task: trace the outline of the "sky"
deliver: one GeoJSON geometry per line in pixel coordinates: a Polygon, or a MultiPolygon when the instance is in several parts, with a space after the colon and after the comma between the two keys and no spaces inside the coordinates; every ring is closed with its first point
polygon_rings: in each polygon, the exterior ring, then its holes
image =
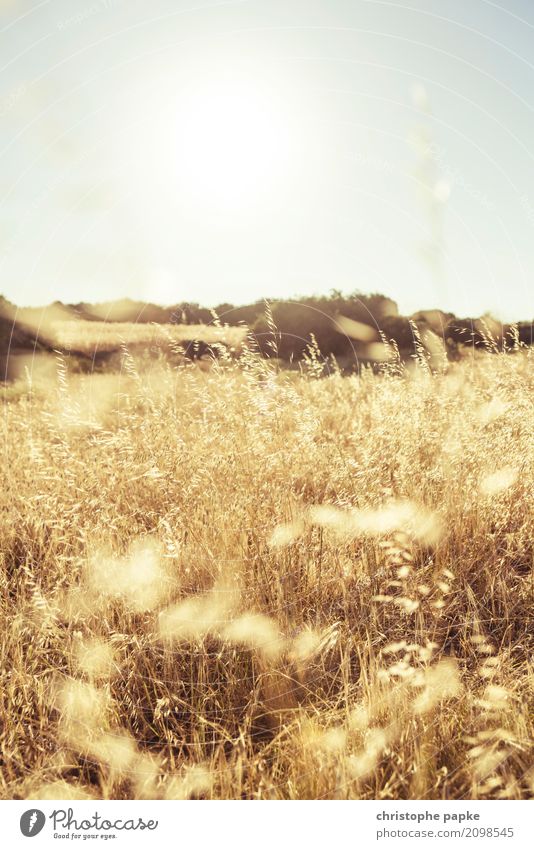
{"type": "Polygon", "coordinates": [[[0,0],[0,294],[21,305],[134,298],[165,304],[189,301],[210,305],[341,291],[379,292],[396,299],[402,314],[437,307],[467,317],[489,312],[506,321],[534,318],[534,4],[526,0],[233,0],[0,0]]]}

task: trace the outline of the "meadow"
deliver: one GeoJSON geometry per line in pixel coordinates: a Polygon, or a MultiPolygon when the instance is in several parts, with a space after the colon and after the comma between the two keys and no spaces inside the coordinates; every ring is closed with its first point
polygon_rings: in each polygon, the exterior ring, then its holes
{"type": "Polygon", "coordinates": [[[207,370],[191,362],[161,362],[145,374],[125,344],[119,374],[72,375],[61,354],[48,381],[32,383],[31,374],[6,391],[1,419],[3,447],[0,547],[2,675],[0,714],[1,794],[4,798],[63,799],[101,798],[364,799],[520,799],[534,796],[533,539],[532,493],[534,476],[533,351],[521,348],[490,354],[472,352],[459,363],[434,363],[422,348],[410,366],[393,357],[377,370],[346,377],[311,351],[300,371],[288,371],[246,349],[238,361],[223,353],[207,370]]]}
{"type": "Polygon", "coordinates": [[[246,329],[239,327],[231,327],[217,325],[173,324],[62,320],[50,323],[50,338],[53,345],[60,349],[71,350],[87,355],[114,352],[122,345],[132,348],[139,346],[147,347],[181,343],[198,340],[208,344],[224,344],[230,347],[239,345],[246,335],[246,329]]]}

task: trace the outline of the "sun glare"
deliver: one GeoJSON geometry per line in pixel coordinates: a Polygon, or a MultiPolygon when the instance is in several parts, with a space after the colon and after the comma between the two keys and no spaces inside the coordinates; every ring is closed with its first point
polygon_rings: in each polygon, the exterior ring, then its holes
{"type": "Polygon", "coordinates": [[[247,208],[260,200],[279,185],[287,168],[289,155],[290,137],[282,111],[272,99],[252,87],[231,85],[219,85],[189,91],[178,98],[174,104],[164,110],[164,116],[153,140],[157,149],[150,158],[155,167],[165,171],[165,180],[175,185],[183,199],[210,208],[240,209],[247,208]]]}

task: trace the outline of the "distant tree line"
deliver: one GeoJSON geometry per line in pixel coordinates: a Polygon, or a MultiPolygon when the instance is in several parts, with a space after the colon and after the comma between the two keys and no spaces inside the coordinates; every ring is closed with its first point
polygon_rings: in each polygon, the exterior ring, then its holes
{"type": "MultiPolygon", "coordinates": [[[[165,307],[156,304],[126,299],[103,303],[64,304],[57,301],[46,308],[16,308],[0,295],[0,353],[7,351],[8,347],[26,348],[36,343],[36,333],[31,329],[41,325],[43,312],[56,318],[77,318],[89,321],[168,323],[184,325],[209,325],[217,322],[233,326],[246,326],[251,332],[257,346],[263,354],[287,360],[301,360],[312,343],[326,356],[345,357],[355,354],[361,359],[366,359],[366,333],[360,339],[343,330],[339,323],[340,317],[371,329],[368,338],[393,340],[401,352],[408,354],[414,350],[417,333],[424,334],[430,331],[442,340],[450,356],[461,346],[501,346],[511,331],[510,326],[501,324],[490,316],[474,319],[460,319],[452,314],[436,310],[421,311],[409,317],[400,315],[396,301],[377,293],[365,294],[356,292],[348,296],[334,289],[329,295],[287,299],[260,300],[241,306],[223,303],[212,309],[188,301],[165,307]]],[[[520,322],[515,332],[522,343],[532,345],[534,340],[534,323],[520,322]]],[[[38,338],[37,343],[46,345],[46,339],[38,338]]]]}
{"type": "MultiPolygon", "coordinates": [[[[338,320],[341,316],[368,326],[389,340],[394,340],[400,350],[406,352],[414,349],[414,323],[421,332],[430,330],[440,338],[451,353],[459,346],[487,347],[490,336],[498,346],[510,331],[510,326],[501,324],[489,316],[478,318],[458,318],[453,314],[436,310],[420,311],[408,317],[400,315],[397,302],[379,293],[365,294],[358,292],[348,295],[334,289],[329,295],[287,299],[258,300],[249,304],[237,306],[230,303],[222,303],[212,309],[190,302],[183,302],[167,307],[128,299],[102,304],[81,303],[67,306],[77,315],[87,320],[96,320],[171,323],[196,325],[211,324],[216,321],[233,326],[244,325],[250,329],[261,351],[271,356],[276,352],[281,359],[301,359],[313,338],[324,355],[345,356],[355,352],[361,355],[366,345],[340,331],[338,320]]],[[[534,342],[534,324],[530,321],[518,323],[517,330],[520,341],[529,345],[534,342]]]]}

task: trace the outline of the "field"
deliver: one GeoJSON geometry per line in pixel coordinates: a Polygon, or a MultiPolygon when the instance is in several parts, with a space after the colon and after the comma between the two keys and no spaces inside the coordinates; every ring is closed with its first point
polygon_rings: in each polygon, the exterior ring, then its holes
{"type": "Polygon", "coordinates": [[[156,361],[175,361],[187,358],[203,360],[207,369],[211,366],[213,355],[222,352],[235,355],[240,351],[247,334],[247,328],[239,326],[230,327],[222,324],[185,324],[73,320],[49,318],[43,309],[38,316],[22,325],[30,334],[22,345],[11,338],[13,322],[8,320],[6,338],[0,348],[0,378],[9,379],[10,388],[16,382],[26,382],[29,372],[31,381],[38,384],[54,375],[56,371],[56,354],[63,353],[69,358],[69,369],[74,372],[120,371],[124,353],[131,352],[138,358],[142,371],[152,370],[156,361]]]}
{"type": "Polygon", "coordinates": [[[163,364],[148,376],[138,370],[135,358],[124,349],[120,375],[71,375],[61,356],[49,385],[22,383],[4,400],[0,543],[2,674],[0,717],[3,798],[463,799],[532,797],[534,789],[533,536],[534,427],[532,350],[480,355],[433,369],[422,351],[411,369],[391,361],[377,374],[319,376],[323,366],[311,355],[301,373],[278,371],[276,364],[247,352],[239,362],[222,355],[208,372],[193,364],[163,364]]]}
{"type": "Polygon", "coordinates": [[[239,327],[230,328],[221,326],[119,322],[62,320],[50,324],[50,335],[52,343],[61,349],[72,350],[88,355],[116,351],[122,344],[129,347],[140,346],[158,346],[200,340],[207,344],[223,343],[229,346],[238,346],[245,336],[246,330],[239,327]]]}

